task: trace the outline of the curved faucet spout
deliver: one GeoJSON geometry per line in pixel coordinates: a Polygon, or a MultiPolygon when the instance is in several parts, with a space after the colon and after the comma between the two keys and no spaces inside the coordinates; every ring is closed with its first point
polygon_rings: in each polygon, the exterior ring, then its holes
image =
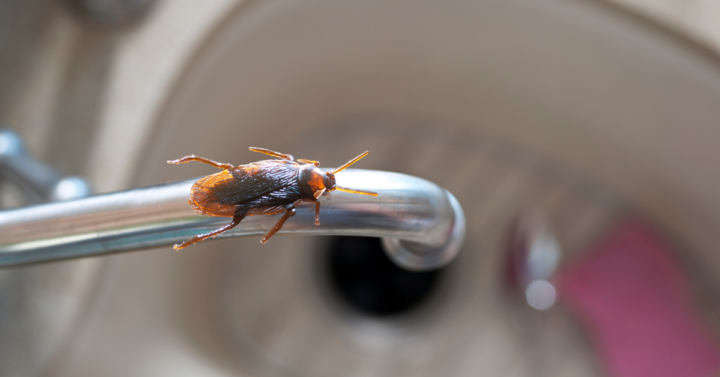
{"type": "MultiPolygon", "coordinates": [[[[195,235],[212,230],[228,222],[228,218],[203,216],[194,212],[187,202],[194,179],[68,201],[0,211],[0,267],[103,255],[172,245],[195,235]]],[[[461,206],[449,192],[426,180],[398,173],[353,169],[347,169],[338,180],[345,186],[379,193],[377,197],[350,194],[337,191],[321,197],[321,226],[316,226],[314,220],[314,206],[303,204],[298,207],[297,214],[287,222],[278,235],[344,235],[382,237],[389,256],[402,267],[415,270],[435,269],[449,263],[457,254],[464,240],[465,221],[461,206]]],[[[253,216],[245,219],[237,228],[222,235],[217,238],[261,236],[277,222],[276,216],[253,216]]]]}

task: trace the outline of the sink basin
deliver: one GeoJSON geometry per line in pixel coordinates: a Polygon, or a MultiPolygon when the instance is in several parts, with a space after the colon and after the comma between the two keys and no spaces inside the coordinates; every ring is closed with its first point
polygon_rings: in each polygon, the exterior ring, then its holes
{"type": "Polygon", "coordinates": [[[517,304],[502,289],[507,231],[519,213],[530,209],[544,211],[555,226],[567,259],[577,255],[628,213],[649,219],[683,245],[681,254],[703,266],[708,276],[720,274],[720,257],[713,251],[718,243],[720,176],[717,172],[720,108],[720,67],[717,56],[693,42],[598,0],[411,1],[341,3],[323,0],[286,2],[270,0],[246,2],[232,7],[189,59],[135,148],[140,152],[129,157],[132,186],[143,186],[215,173],[211,167],[199,164],[169,166],[164,161],[192,154],[238,165],[263,158],[246,148],[264,147],[336,167],[364,150],[370,151],[361,168],[395,171],[422,177],[443,186],[458,198],[467,216],[468,236],[461,256],[441,272],[423,301],[395,316],[374,316],[357,310],[337,295],[327,271],[329,239],[305,237],[276,237],[264,246],[256,239],[216,240],[178,251],[168,248],[107,257],[93,299],[52,372],[58,376],[306,376],[537,375],[539,370],[554,376],[600,376],[602,368],[585,333],[562,307],[550,310],[529,337],[517,304]]]}

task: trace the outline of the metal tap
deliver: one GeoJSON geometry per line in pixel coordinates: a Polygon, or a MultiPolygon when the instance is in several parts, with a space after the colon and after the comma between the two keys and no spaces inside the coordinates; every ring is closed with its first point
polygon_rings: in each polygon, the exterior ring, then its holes
{"type": "MultiPolygon", "coordinates": [[[[195,235],[215,229],[228,222],[228,218],[203,216],[194,212],[187,202],[194,179],[73,200],[0,211],[0,267],[95,256],[159,247],[168,247],[195,235]]],[[[297,214],[288,221],[278,235],[345,235],[381,237],[388,256],[402,267],[413,270],[426,270],[439,268],[450,262],[458,253],[463,242],[465,233],[465,218],[461,207],[457,200],[446,190],[424,179],[402,174],[378,171],[347,169],[339,181],[345,186],[377,192],[379,197],[355,195],[336,191],[321,197],[320,226],[315,226],[313,206],[302,204],[297,209],[297,214]]],[[[238,227],[217,238],[260,236],[273,227],[277,220],[276,216],[254,216],[244,219],[238,227]]]]}

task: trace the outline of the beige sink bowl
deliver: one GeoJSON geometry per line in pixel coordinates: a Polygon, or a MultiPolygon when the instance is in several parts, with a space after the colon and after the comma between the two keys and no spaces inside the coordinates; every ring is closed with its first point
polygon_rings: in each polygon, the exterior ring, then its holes
{"type": "MultiPolygon", "coordinates": [[[[550,215],[569,259],[628,213],[647,218],[685,246],[682,252],[710,277],[720,274],[720,169],[720,64],[716,55],[684,38],[598,0],[383,1],[371,0],[358,2],[265,0],[233,5],[216,21],[158,103],[156,114],[143,130],[132,155],[113,157],[130,163],[128,186],[142,186],[214,173],[205,165],[168,166],[163,161],[193,154],[236,164],[262,159],[249,146],[269,148],[334,167],[367,149],[371,154],[356,167],[419,175],[449,189],[463,205],[468,221],[468,239],[460,257],[446,269],[431,296],[414,310],[389,318],[377,318],[354,311],[334,294],[322,266],[327,239],[279,236],[263,246],[254,238],[205,242],[178,252],[168,248],[107,257],[92,300],[50,371],[50,376],[522,376],[544,374],[555,376],[598,376],[599,363],[584,332],[562,307],[551,309],[537,328],[518,325],[529,314],[502,289],[505,238],[511,221],[522,211],[541,208],[550,215]]],[[[113,161],[109,149],[97,161],[113,161]]],[[[123,135],[121,126],[104,133],[123,135]]]]}

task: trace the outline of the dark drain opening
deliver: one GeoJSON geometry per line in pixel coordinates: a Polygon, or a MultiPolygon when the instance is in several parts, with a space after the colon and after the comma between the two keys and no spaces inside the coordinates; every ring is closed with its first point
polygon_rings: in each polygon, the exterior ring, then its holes
{"type": "Polygon", "coordinates": [[[422,272],[407,271],[394,264],[386,255],[378,238],[358,237],[334,237],[330,242],[326,258],[326,270],[330,284],[342,300],[354,309],[371,316],[384,317],[406,313],[417,307],[428,298],[437,284],[441,270],[422,272]]]}

